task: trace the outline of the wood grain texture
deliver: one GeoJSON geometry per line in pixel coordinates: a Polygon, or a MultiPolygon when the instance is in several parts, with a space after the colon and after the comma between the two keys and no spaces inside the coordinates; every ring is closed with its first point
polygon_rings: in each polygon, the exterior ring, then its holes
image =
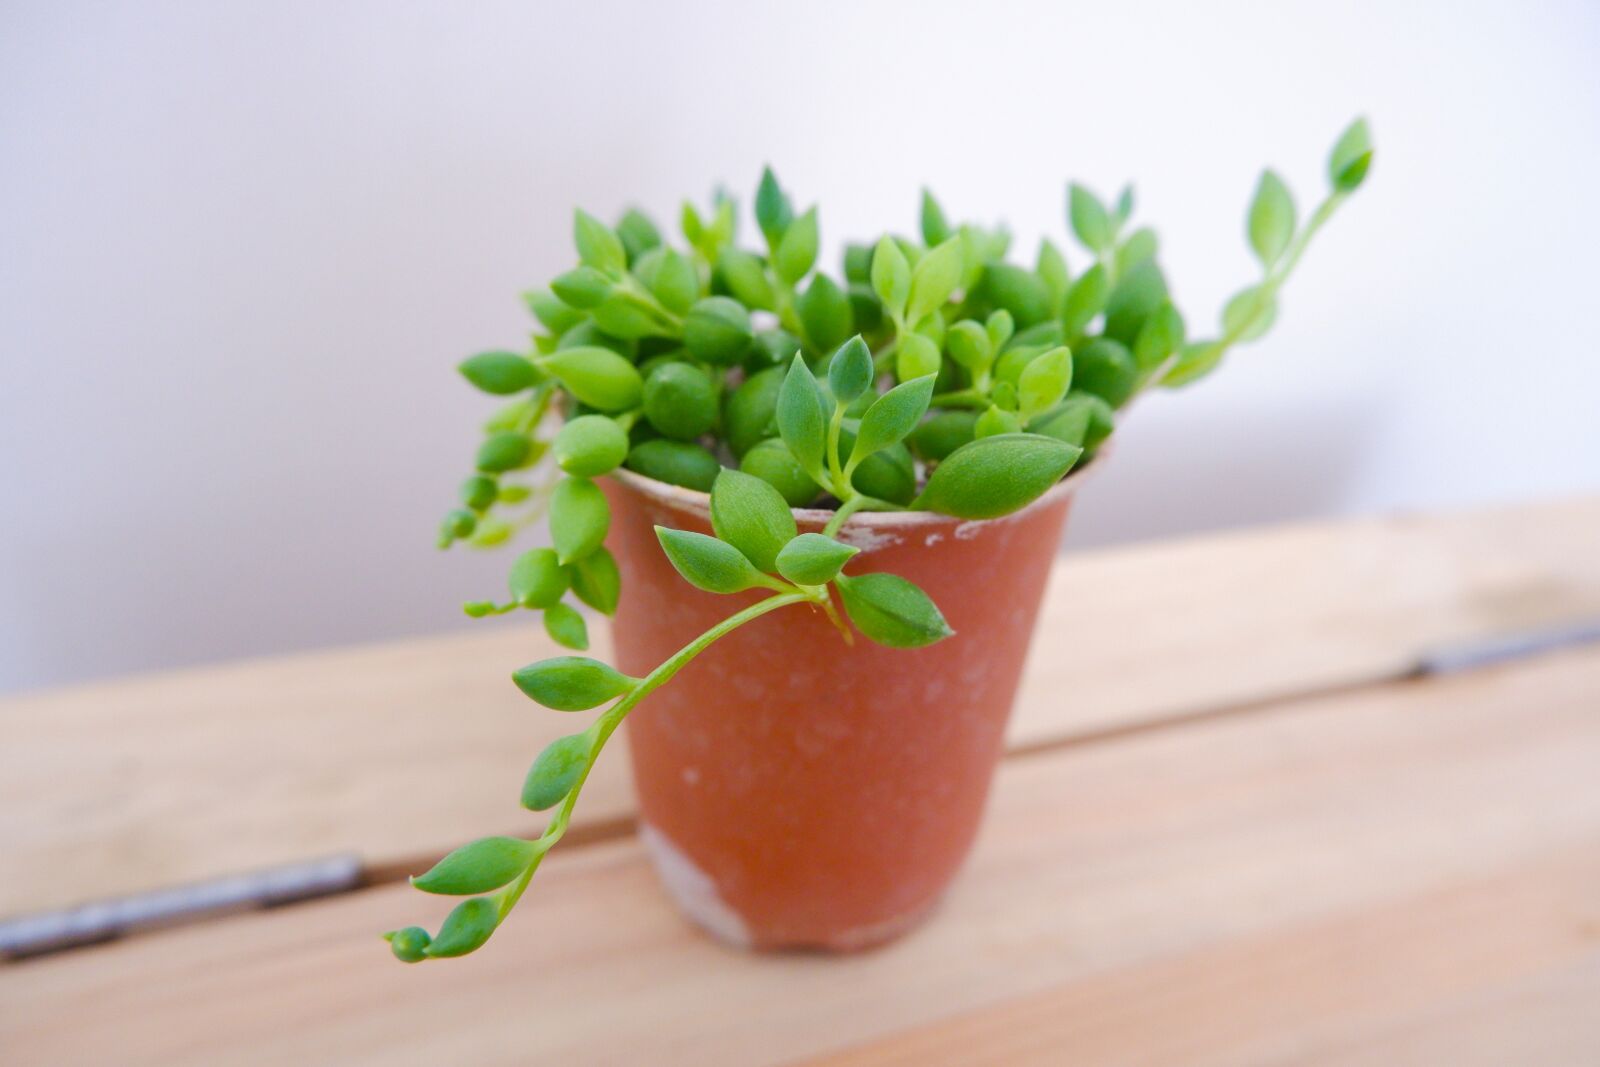
{"type": "Polygon", "coordinates": [[[375,931],[441,915],[448,905],[396,885],[0,968],[0,1046],[15,1063],[542,1062],[620,1064],[792,1063],[829,1055],[864,1063],[1400,1061],[1384,1053],[1460,1053],[1433,1062],[1592,1063],[1600,1052],[1591,1023],[1600,922],[1599,651],[1590,648],[1445,679],[1395,683],[1014,757],[1002,767],[989,822],[971,865],[934,924],[883,950],[845,959],[746,956],[719,948],[683,925],[656,890],[640,848],[629,838],[553,855],[520,911],[485,950],[466,960],[405,969],[388,959],[375,931]]]}
{"type": "MultiPolygon", "coordinates": [[[[527,703],[506,680],[511,669],[556,652],[539,629],[522,624],[488,622],[475,634],[295,656],[112,682],[0,700],[0,917],[349,851],[378,868],[417,868],[458,843],[488,833],[532,832],[542,822],[517,808],[517,791],[531,757],[573,721],[527,703]]],[[[1434,644],[1600,614],[1600,497],[1464,515],[1290,526],[1071,556],[1056,566],[1011,731],[1012,745],[1024,748],[1254,701],[1394,676],[1434,644]]],[[[625,827],[633,806],[621,745],[597,765],[574,824],[577,835],[625,827]]],[[[596,656],[607,656],[607,633],[595,625],[596,656]]]]}

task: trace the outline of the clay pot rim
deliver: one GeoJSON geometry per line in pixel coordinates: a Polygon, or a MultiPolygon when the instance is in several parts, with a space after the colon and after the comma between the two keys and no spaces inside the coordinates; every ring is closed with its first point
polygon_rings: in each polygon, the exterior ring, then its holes
{"type": "MultiPolygon", "coordinates": [[[[1017,512],[987,520],[964,520],[932,511],[858,512],[845,521],[842,529],[861,528],[890,531],[913,530],[922,526],[947,525],[953,522],[962,523],[1002,522],[1019,518],[1035,509],[1049,506],[1075,493],[1085,480],[1099,471],[1109,450],[1109,442],[1100,448],[1088,464],[1074,469],[1042,495],[1017,512]]],[[[606,475],[622,485],[646,497],[709,519],[711,498],[708,493],[659,481],[620,467],[606,475]]],[[[797,522],[824,525],[834,514],[833,509],[813,508],[790,508],[797,522]]]]}

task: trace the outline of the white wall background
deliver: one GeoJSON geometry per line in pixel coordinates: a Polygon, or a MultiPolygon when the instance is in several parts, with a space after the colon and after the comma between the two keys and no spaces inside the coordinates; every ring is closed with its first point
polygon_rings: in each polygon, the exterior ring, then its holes
{"type": "Polygon", "coordinates": [[[1279,166],[1306,205],[1319,195],[1326,148],[1352,114],[1370,115],[1380,153],[1368,186],[1311,249],[1273,333],[1196,391],[1151,399],[1126,427],[1117,459],[1083,502],[1070,543],[1087,544],[1290,517],[1457,506],[1600,488],[1600,269],[1600,7],[1582,4],[960,3],[661,4],[4,3],[0,13],[0,689],[461,626],[457,601],[498,589],[505,560],[431,549],[435,521],[466,469],[485,404],[451,372],[460,356],[526,337],[517,291],[566,267],[571,205],[611,216],[632,200],[670,219],[682,194],[703,198],[717,179],[748,191],[766,160],[803,201],[820,200],[829,241],[913,224],[918,185],[931,183],[954,215],[1007,218],[1030,250],[1040,232],[1062,233],[1063,180],[1072,175],[1108,193],[1132,176],[1191,322],[1202,324],[1251,272],[1241,218],[1259,166],[1279,166]]]}

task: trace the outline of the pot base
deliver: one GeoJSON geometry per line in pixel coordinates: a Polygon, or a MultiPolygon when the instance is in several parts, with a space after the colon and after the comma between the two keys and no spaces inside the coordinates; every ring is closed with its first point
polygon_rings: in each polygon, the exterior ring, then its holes
{"type": "Polygon", "coordinates": [[[741,915],[721,898],[712,879],[660,831],[647,823],[640,823],[639,832],[661,884],[682,915],[723,944],[740,950],[756,952],[811,952],[845,954],[869,950],[898,939],[928,920],[938,907],[938,899],[905,914],[882,921],[836,932],[821,940],[790,940],[762,938],[754,935],[741,915]]]}

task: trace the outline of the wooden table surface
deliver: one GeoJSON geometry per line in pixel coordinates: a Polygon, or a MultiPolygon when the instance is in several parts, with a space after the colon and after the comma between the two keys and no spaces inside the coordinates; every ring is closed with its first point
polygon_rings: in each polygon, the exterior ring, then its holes
{"type": "Polygon", "coordinates": [[[536,828],[514,799],[528,760],[569,722],[528,705],[505,680],[508,670],[551,651],[527,625],[486,623],[480,632],[118,681],[0,700],[0,920],[339,854],[358,859],[366,885],[313,901],[217,917],[0,965],[0,1063],[1122,1064],[1600,1064],[1600,644],[1531,645],[1480,663],[1481,643],[1600,620],[1600,497],[1461,514],[1280,527],[1065,557],[1055,570],[983,835],[936,921],[895,945],[854,957],[747,956],[711,944],[679,919],[657,889],[633,827],[624,754],[609,751],[581,803],[573,837],[547,861],[530,896],[486,948],[468,959],[404,968],[375,935],[415,921],[434,927],[450,902],[411,891],[400,878],[470,837],[536,828]]]}

